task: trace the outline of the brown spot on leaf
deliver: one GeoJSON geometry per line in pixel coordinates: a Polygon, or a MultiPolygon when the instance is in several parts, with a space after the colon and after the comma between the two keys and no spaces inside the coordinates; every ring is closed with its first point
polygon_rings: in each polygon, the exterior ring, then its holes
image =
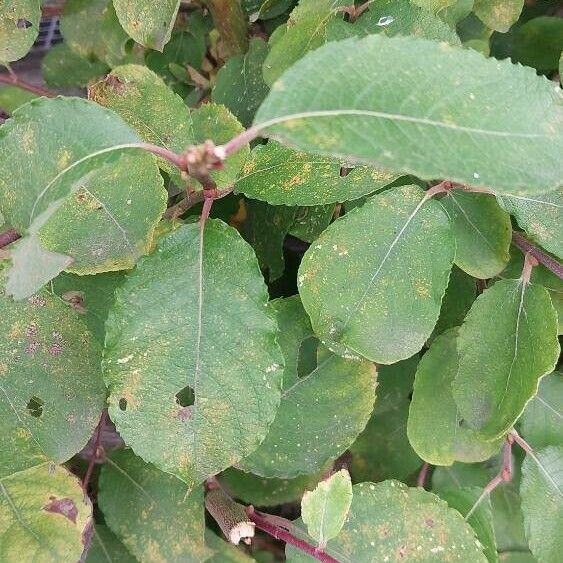
{"type": "Polygon", "coordinates": [[[186,407],[181,407],[178,411],[177,416],[180,420],[184,421],[189,420],[192,416],[193,412],[193,408],[192,406],[188,406],[186,407]]]}
{"type": "Polygon", "coordinates": [[[16,27],[19,29],[27,29],[33,26],[32,22],[24,18],[19,18],[16,23],[16,27]]]}
{"type": "Polygon", "coordinates": [[[401,545],[403,546],[400,546],[397,552],[399,558],[403,558],[406,556],[407,552],[407,546],[405,545],[401,545]]]}
{"type": "Polygon", "coordinates": [[[39,295],[33,295],[27,299],[28,303],[35,306],[43,307],[47,304],[45,298],[39,295]]]}
{"type": "Polygon", "coordinates": [[[105,82],[116,94],[121,95],[125,89],[124,82],[119,79],[116,75],[111,74],[107,76],[105,82]]]}
{"type": "Polygon", "coordinates": [[[49,502],[42,508],[47,512],[49,512],[62,515],[68,519],[75,524],[78,515],[78,511],[76,506],[73,500],[69,498],[57,498],[51,495],[49,502]]]}
{"type": "Polygon", "coordinates": [[[430,528],[433,528],[434,526],[434,520],[430,518],[427,518],[425,521],[425,525],[430,528]]]}

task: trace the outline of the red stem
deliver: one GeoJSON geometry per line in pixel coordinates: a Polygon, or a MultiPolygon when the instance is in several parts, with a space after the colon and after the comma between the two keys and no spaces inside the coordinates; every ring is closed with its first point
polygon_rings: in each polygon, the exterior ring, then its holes
{"type": "Polygon", "coordinates": [[[21,238],[21,235],[13,229],[10,229],[0,234],[0,248],[3,248],[14,242],[20,238],[21,238]]]}
{"type": "Polygon", "coordinates": [[[107,410],[103,409],[99,423],[97,428],[97,432],[94,447],[94,451],[89,461],[86,473],[83,480],[82,488],[86,495],[89,483],[93,470],[96,461],[99,456],[99,449],[103,432],[106,424],[107,416],[107,410]]]}
{"type": "Polygon", "coordinates": [[[283,541],[287,544],[290,544],[313,557],[319,561],[326,563],[339,563],[338,561],[327,554],[325,552],[294,536],[287,530],[272,523],[263,515],[259,512],[255,510],[253,506],[249,506],[245,509],[249,519],[255,523],[256,527],[275,538],[283,541]]]}
{"type": "Polygon", "coordinates": [[[422,467],[419,473],[417,480],[417,485],[418,487],[422,487],[424,488],[426,480],[430,465],[429,464],[425,462],[422,467]]]}
{"type": "Polygon", "coordinates": [[[180,169],[180,171],[187,171],[187,162],[185,156],[176,153],[166,148],[161,146],[148,143],[140,143],[138,147],[146,151],[168,160],[170,162],[180,169]]]}
{"type": "Polygon", "coordinates": [[[12,85],[28,91],[32,93],[36,94],[40,96],[53,97],[57,96],[57,94],[41,87],[36,86],[20,79],[13,74],[5,75],[7,74],[0,74],[0,83],[12,85]]]}
{"type": "Polygon", "coordinates": [[[224,145],[216,147],[217,156],[222,159],[227,157],[255,139],[260,135],[260,129],[255,127],[251,127],[236,136],[224,145]]]}
{"type": "Polygon", "coordinates": [[[528,253],[560,278],[563,279],[563,266],[560,262],[543,251],[534,245],[527,239],[519,233],[513,230],[512,237],[512,243],[521,250],[524,254],[528,253]]]}

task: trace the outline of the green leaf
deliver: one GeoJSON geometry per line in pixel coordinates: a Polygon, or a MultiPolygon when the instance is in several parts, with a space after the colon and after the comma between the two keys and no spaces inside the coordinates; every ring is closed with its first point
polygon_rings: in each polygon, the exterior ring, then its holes
{"type": "Polygon", "coordinates": [[[416,354],[410,358],[391,365],[383,365],[378,367],[378,376],[377,401],[375,409],[377,415],[382,414],[396,407],[411,394],[416,370],[420,357],[416,354]]]}
{"type": "Polygon", "coordinates": [[[351,479],[349,474],[346,470],[342,469],[319,483],[314,490],[306,492],[301,500],[301,517],[307,527],[309,535],[316,540],[321,548],[325,547],[328,541],[336,537],[342,529],[350,508],[353,496],[351,479]]]}
{"type": "Polygon", "coordinates": [[[213,101],[224,105],[232,112],[245,127],[250,126],[256,111],[265,97],[269,90],[262,77],[262,67],[268,52],[268,45],[262,39],[253,39],[250,43],[248,52],[243,55],[230,57],[217,74],[215,85],[212,92],[213,101]]]}
{"type": "Polygon", "coordinates": [[[430,335],[438,318],[442,298],[446,288],[454,254],[454,243],[447,217],[439,203],[434,201],[425,201],[423,190],[414,186],[406,186],[393,189],[375,196],[328,227],[306,253],[299,269],[298,284],[304,307],[310,317],[314,331],[328,347],[341,354],[350,354],[350,350],[376,362],[388,364],[409,357],[419,350],[430,335]]]}
{"type": "Polygon", "coordinates": [[[368,480],[379,481],[391,478],[405,480],[421,466],[422,462],[409,443],[406,433],[409,402],[406,397],[394,406],[383,413],[379,413],[377,404],[375,413],[370,419],[364,430],[350,447],[350,451],[352,455],[351,472],[355,481],[364,481],[368,480]]]}
{"type": "Polygon", "coordinates": [[[136,563],[137,559],[131,555],[125,547],[110,530],[106,525],[100,524],[95,524],[93,531],[92,542],[85,559],[85,563],[110,563],[114,562],[125,563],[136,563]]]}
{"type": "MultiPolygon", "coordinates": [[[[139,142],[138,137],[117,115],[91,102],[75,98],[43,98],[21,107],[0,129],[0,156],[4,164],[0,184],[0,206],[5,217],[17,231],[39,237],[42,245],[53,245],[43,249],[71,254],[76,260],[76,270],[81,273],[131,267],[138,256],[148,250],[155,224],[164,210],[166,195],[162,187],[162,181],[151,155],[129,148],[139,142]],[[29,166],[30,155],[38,154],[42,156],[29,166]],[[85,226],[99,230],[90,233],[85,226]]],[[[27,275],[25,268],[33,269],[33,265],[28,260],[21,273],[22,278],[27,275]]]]}
{"type": "Polygon", "coordinates": [[[85,445],[96,426],[105,401],[105,391],[100,372],[101,349],[77,314],[57,298],[42,292],[23,302],[16,302],[0,296],[0,452],[0,478],[50,460],[60,463],[66,461],[85,445]]]}
{"type": "Polygon", "coordinates": [[[486,460],[500,450],[500,441],[486,442],[474,430],[466,426],[462,420],[453,397],[451,385],[458,372],[458,355],[456,346],[457,329],[451,329],[436,338],[428,351],[421,360],[416,373],[413,396],[410,408],[407,430],[410,443],[421,458],[434,465],[451,465],[455,460],[468,463],[486,460]]]}
{"type": "MultiPolygon", "coordinates": [[[[299,364],[300,353],[303,349],[306,343],[315,340],[309,319],[304,310],[299,296],[295,295],[287,298],[282,298],[271,301],[269,304],[275,312],[280,332],[278,340],[284,359],[284,364],[283,383],[285,388],[292,386],[300,379],[299,364]]],[[[308,375],[309,372],[303,375],[308,375]]]]}
{"type": "Polygon", "coordinates": [[[367,36],[328,44],[307,55],[284,74],[275,85],[257,113],[254,124],[269,136],[299,149],[413,174],[424,179],[443,178],[493,189],[500,193],[532,194],[555,190],[561,184],[561,153],[563,149],[563,133],[553,125],[561,119],[562,107],[552,83],[529,69],[485,58],[477,53],[426,40],[404,37],[367,36]],[[354,59],[354,72],[350,73],[350,55],[360,52],[363,56],[354,59]],[[511,102],[499,107],[498,96],[511,102]],[[502,83],[502,93],[490,85],[502,83]],[[521,97],[522,90],[534,95],[521,97]],[[423,83],[425,88],[414,88],[423,83]]]}
{"type": "Polygon", "coordinates": [[[106,49],[104,43],[100,39],[100,35],[104,11],[110,0],[69,0],[65,1],[64,8],[60,21],[60,30],[64,40],[65,44],[82,57],[89,59],[93,57],[104,60],[105,53],[106,49]]]}
{"type": "Polygon", "coordinates": [[[206,559],[206,563],[254,563],[256,560],[246,554],[243,548],[229,543],[215,534],[207,527],[205,531],[205,536],[207,544],[214,552],[213,557],[206,559]]]}
{"type": "Polygon", "coordinates": [[[118,18],[125,31],[137,42],[149,48],[161,51],[169,40],[181,0],[163,0],[156,2],[149,0],[113,0],[114,7],[118,18]]]}
{"type": "Polygon", "coordinates": [[[563,233],[561,227],[563,220],[563,189],[553,192],[532,197],[514,196],[509,195],[498,197],[499,202],[510,214],[514,216],[520,227],[525,230],[529,237],[547,250],[563,259],[563,233]]]}
{"type": "Polygon", "coordinates": [[[198,488],[187,496],[185,483],[168,474],[164,473],[137,457],[129,450],[114,451],[107,459],[100,473],[98,502],[108,526],[133,555],[141,561],[177,561],[198,563],[207,559],[213,552],[205,545],[204,534],[205,529],[202,488],[198,488]]]}
{"type": "Polygon", "coordinates": [[[285,381],[280,407],[265,439],[253,453],[238,464],[241,469],[266,477],[291,478],[301,474],[309,474],[320,470],[326,463],[342,454],[364,428],[372,410],[375,397],[375,367],[367,361],[346,360],[322,350],[317,367],[310,373],[298,378],[296,382],[290,385],[285,381]]]}
{"type": "Polygon", "coordinates": [[[24,104],[38,97],[37,94],[34,94],[15,86],[5,85],[0,86],[0,108],[6,112],[11,113],[24,104]]]}
{"type": "MultiPolygon", "coordinates": [[[[180,96],[176,95],[153,71],[142,65],[125,65],[113,69],[105,81],[98,82],[89,89],[89,97],[98,103],[115,111],[136,131],[144,141],[163,146],[174,152],[181,153],[189,146],[210,139],[217,144],[225,143],[244,129],[236,119],[223,105],[207,104],[191,112],[180,96]]],[[[250,149],[246,146],[226,160],[225,169],[211,172],[219,188],[231,187],[250,149]]],[[[177,169],[171,163],[159,159],[159,165],[172,176],[179,185],[184,184],[177,169]]]]}
{"type": "Polygon", "coordinates": [[[256,200],[245,200],[245,207],[247,216],[242,229],[242,233],[245,239],[251,244],[255,251],[261,268],[267,272],[267,280],[273,282],[283,275],[285,267],[285,261],[283,251],[284,240],[294,221],[296,209],[292,207],[282,206],[275,206],[256,200]]]}
{"type": "Polygon", "coordinates": [[[531,551],[538,561],[557,561],[563,549],[563,537],[560,532],[563,527],[563,446],[550,446],[536,452],[536,460],[528,455],[522,464],[522,480],[520,490],[526,533],[530,546],[531,551]]]}
{"type": "Polygon", "coordinates": [[[474,6],[474,13],[490,28],[503,33],[509,30],[510,27],[518,20],[524,5],[524,0],[476,0],[474,6]]]}
{"type": "Polygon", "coordinates": [[[451,28],[436,15],[430,11],[402,0],[379,0],[369,5],[369,10],[365,12],[352,24],[343,25],[339,20],[336,25],[329,25],[328,34],[331,41],[355,36],[360,37],[373,34],[380,34],[388,36],[407,35],[448,42],[453,45],[460,45],[460,41],[455,31],[451,28]]]}
{"type": "Polygon", "coordinates": [[[87,87],[89,80],[102,76],[107,72],[108,68],[103,62],[97,61],[91,61],[72,50],[64,43],[55,46],[48,51],[41,62],[42,74],[48,85],[52,87],[67,87],[76,86],[87,87]]]}
{"type": "Polygon", "coordinates": [[[315,241],[331,222],[335,212],[335,204],[330,204],[325,206],[310,206],[298,208],[295,214],[295,220],[289,232],[289,234],[306,242],[311,243],[315,241]]]}
{"type": "Polygon", "coordinates": [[[265,478],[238,470],[230,467],[218,477],[221,483],[233,497],[255,506],[274,506],[294,502],[300,500],[306,490],[310,490],[315,487],[321,478],[326,468],[316,473],[309,475],[301,475],[291,479],[265,478]]]}
{"type": "Polygon", "coordinates": [[[488,440],[493,440],[505,434],[513,425],[530,399],[536,394],[540,378],[553,370],[559,356],[559,345],[557,339],[557,317],[546,289],[538,285],[526,283],[522,280],[504,280],[496,283],[477,298],[460,330],[457,346],[459,354],[459,369],[452,385],[454,398],[462,418],[488,440]]]}
{"type": "Polygon", "coordinates": [[[39,33],[39,24],[41,17],[40,1],[36,0],[3,0],[0,6],[1,13],[0,24],[0,63],[8,63],[20,59],[25,56],[32,46],[39,33]]]}
{"type": "Polygon", "coordinates": [[[468,193],[457,190],[451,190],[441,201],[451,220],[456,240],[456,252],[455,263],[465,272],[476,278],[487,279],[499,274],[505,267],[509,260],[509,252],[512,230],[510,216],[498,204],[494,196],[488,194],[468,193]]]}
{"type": "Polygon", "coordinates": [[[400,175],[367,167],[361,167],[352,171],[344,177],[340,176],[341,164],[337,160],[308,153],[295,151],[274,142],[270,142],[265,145],[258,145],[251,153],[245,163],[235,184],[235,191],[272,204],[312,206],[351,200],[375,192],[396,180],[400,175]]]}
{"type": "Polygon", "coordinates": [[[301,0],[298,6],[291,12],[287,25],[278,27],[275,33],[270,38],[270,51],[264,63],[263,74],[266,84],[271,85],[288,68],[306,53],[321,46],[328,40],[327,29],[329,22],[333,19],[342,19],[343,15],[339,13],[339,8],[347,5],[347,0],[301,0]]]}
{"type": "Polygon", "coordinates": [[[425,8],[434,12],[438,12],[451,5],[455,3],[456,0],[411,0],[412,3],[418,6],[425,8]]]}
{"type": "MultiPolygon", "coordinates": [[[[475,531],[478,540],[484,548],[485,555],[490,563],[495,563],[499,561],[499,556],[497,553],[496,544],[490,500],[487,498],[482,500],[467,521],[475,531]]],[[[438,495],[447,502],[450,507],[455,509],[464,516],[468,514],[482,493],[481,489],[476,487],[470,488],[459,488],[446,490],[438,495]]]]}
{"type": "Polygon", "coordinates": [[[234,229],[217,220],[206,223],[204,239],[200,238],[199,224],[188,224],[159,239],[155,253],[141,260],[116,293],[116,301],[106,325],[105,376],[110,391],[109,413],[123,439],[144,459],[183,479],[192,486],[230,466],[252,452],[265,436],[279,404],[283,360],[276,343],[277,329],[266,310],[268,295],[253,252],[234,229]],[[173,292],[164,300],[155,300],[155,296],[168,288],[169,280],[174,280],[173,292]]]}
{"type": "Polygon", "coordinates": [[[0,479],[0,541],[2,561],[8,563],[23,561],[79,561],[93,525],[91,503],[84,494],[77,478],[62,467],[45,463],[0,479]]]}
{"type": "Polygon", "coordinates": [[[470,309],[477,295],[476,280],[455,266],[454,266],[451,272],[449,282],[443,300],[439,318],[434,330],[433,335],[438,335],[451,328],[461,325],[467,313],[470,309]]]}
{"type": "MultiPolygon", "coordinates": [[[[448,507],[446,502],[421,488],[410,488],[397,481],[386,481],[379,483],[361,483],[353,487],[353,500],[348,517],[339,536],[328,542],[327,552],[340,560],[361,561],[372,561],[399,560],[444,561],[453,560],[487,562],[479,546],[472,529],[457,511],[448,507]]],[[[288,562],[308,561],[313,560],[289,545],[286,549],[288,562]]]]}
{"type": "Polygon", "coordinates": [[[110,308],[114,301],[114,291],[124,280],[124,272],[110,272],[93,276],[81,276],[64,272],[52,280],[51,289],[82,317],[85,323],[96,339],[103,345],[105,334],[105,324],[110,308]]]}
{"type": "Polygon", "coordinates": [[[529,402],[520,420],[520,427],[522,434],[528,443],[535,449],[546,447],[552,445],[563,446],[563,437],[561,431],[561,423],[563,416],[563,381],[560,373],[556,372],[542,379],[537,395],[529,402]]]}

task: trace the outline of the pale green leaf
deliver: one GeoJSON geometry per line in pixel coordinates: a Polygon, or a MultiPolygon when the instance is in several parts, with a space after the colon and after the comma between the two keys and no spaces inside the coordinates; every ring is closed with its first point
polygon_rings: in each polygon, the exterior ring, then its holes
{"type": "Polygon", "coordinates": [[[153,157],[131,147],[139,142],[137,135],[115,114],[91,102],[75,98],[43,98],[21,107],[0,129],[0,156],[3,162],[3,173],[0,179],[0,206],[5,217],[17,231],[39,236],[42,245],[52,245],[44,249],[72,255],[80,272],[131,267],[138,256],[148,250],[155,224],[164,210],[166,197],[153,157]],[[42,157],[29,166],[29,159],[40,153],[42,157]],[[74,239],[69,241],[59,233],[60,228],[74,239]],[[84,225],[98,230],[88,233],[84,225]]]}
{"type": "Polygon", "coordinates": [[[456,345],[457,329],[451,329],[436,338],[420,362],[416,374],[413,395],[409,415],[407,430],[410,443],[421,458],[434,465],[451,465],[455,460],[469,463],[486,460],[499,451],[501,445],[499,441],[488,442],[480,438],[474,430],[467,427],[461,418],[452,394],[452,383],[458,372],[458,355],[456,345]]]}
{"type": "Polygon", "coordinates": [[[382,34],[387,36],[408,35],[430,39],[437,41],[444,41],[454,45],[460,45],[459,37],[448,25],[428,9],[421,8],[407,1],[401,0],[378,0],[369,5],[369,9],[360,16],[354,23],[344,24],[339,21],[334,25],[329,25],[328,36],[330,40],[342,39],[355,36],[360,37],[372,34],[382,34]]]}
{"type": "MultiPolygon", "coordinates": [[[[283,392],[280,407],[264,441],[251,455],[238,464],[241,469],[266,477],[291,478],[301,474],[310,474],[320,470],[327,461],[337,458],[354,440],[364,428],[372,410],[375,397],[375,367],[367,361],[345,360],[322,349],[319,352],[318,363],[313,370],[298,377],[294,372],[284,371],[283,392]]],[[[294,365],[299,345],[303,343],[307,329],[305,325],[279,341],[289,365],[294,365]]],[[[295,301],[283,300],[274,303],[279,315],[288,319],[293,310],[297,318],[304,314],[295,301]]],[[[279,322],[282,329],[287,320],[279,322]]]]}
{"type": "MultiPolygon", "coordinates": [[[[327,552],[340,561],[366,562],[403,560],[409,561],[442,562],[452,560],[483,562],[487,561],[481,550],[471,527],[456,510],[449,508],[445,501],[421,488],[410,488],[397,481],[387,481],[379,483],[361,483],[353,487],[353,500],[348,517],[339,536],[328,542],[327,552]]],[[[312,561],[313,559],[292,547],[288,546],[286,550],[288,562],[312,561]]]]}
{"type": "Polygon", "coordinates": [[[408,398],[405,398],[383,412],[379,414],[377,402],[375,412],[370,419],[364,430],[350,447],[350,451],[352,455],[351,472],[355,482],[369,481],[379,481],[391,478],[405,480],[421,466],[422,461],[412,448],[407,437],[407,422],[409,403],[408,398]]]}
{"type": "Polygon", "coordinates": [[[452,4],[443,8],[438,11],[437,15],[453,29],[455,30],[457,23],[467,17],[472,11],[474,3],[474,0],[455,0],[452,4]]]}
{"type": "Polygon", "coordinates": [[[113,0],[114,7],[118,18],[125,31],[137,42],[149,48],[161,51],[170,39],[171,33],[180,4],[180,0],[161,0],[157,2],[150,0],[113,0]]]}
{"type": "Polygon", "coordinates": [[[300,500],[306,490],[310,490],[316,486],[327,468],[310,475],[301,475],[292,479],[266,478],[260,477],[251,473],[247,473],[230,467],[218,477],[222,485],[233,497],[255,506],[275,506],[300,500]]]}
{"type": "Polygon", "coordinates": [[[528,454],[522,465],[522,480],[520,488],[526,533],[530,546],[531,551],[538,561],[543,562],[558,561],[563,550],[563,536],[561,532],[563,525],[563,446],[550,446],[536,452],[534,458],[528,454]]]}
{"type": "Polygon", "coordinates": [[[285,260],[283,250],[284,240],[294,221],[296,208],[284,206],[275,206],[256,200],[245,200],[245,207],[247,216],[241,231],[245,239],[251,244],[255,251],[261,268],[265,271],[267,280],[273,282],[283,275],[285,267],[285,260]]]}
{"type": "Polygon", "coordinates": [[[91,79],[97,78],[103,75],[107,72],[108,68],[103,62],[97,61],[92,61],[70,49],[65,43],[53,46],[42,59],[41,66],[43,77],[49,86],[54,87],[71,87],[75,86],[86,87],[91,79]]]}
{"type": "Polygon", "coordinates": [[[517,21],[524,6],[524,0],[476,0],[474,6],[474,12],[489,28],[504,33],[517,21]]]}
{"type": "Polygon", "coordinates": [[[529,197],[506,195],[498,198],[499,202],[510,214],[514,216],[520,227],[525,230],[529,237],[547,250],[563,259],[563,230],[561,226],[563,222],[563,189],[550,193],[529,197]]]}
{"type": "Polygon", "coordinates": [[[137,559],[132,555],[110,530],[106,525],[100,524],[94,526],[91,545],[86,556],[85,563],[136,563],[137,559]]]}
{"type": "Polygon", "coordinates": [[[98,503],[108,526],[119,539],[138,560],[144,562],[181,561],[187,563],[198,563],[207,559],[213,552],[205,545],[204,532],[205,527],[202,488],[197,488],[188,497],[185,483],[170,475],[162,472],[133,454],[130,450],[119,450],[108,457],[102,468],[99,483],[98,503]]]}
{"type": "Polygon", "coordinates": [[[439,202],[423,200],[424,192],[416,186],[406,186],[393,189],[375,196],[328,227],[306,253],[299,269],[298,285],[304,307],[310,317],[314,331],[327,346],[342,354],[350,354],[350,350],[379,363],[389,364],[409,357],[419,350],[430,335],[436,323],[454,257],[454,243],[448,219],[439,202]]]}
{"type": "Polygon", "coordinates": [[[461,325],[467,313],[470,309],[477,295],[476,280],[462,271],[459,267],[454,266],[451,272],[448,285],[443,300],[439,318],[434,330],[433,335],[438,335],[448,329],[461,325]]]}
{"type": "Polygon", "coordinates": [[[428,9],[434,12],[437,12],[455,3],[456,0],[409,0],[414,4],[421,7],[428,9]]]}
{"type": "Polygon", "coordinates": [[[557,316],[546,289],[538,285],[526,283],[521,280],[503,280],[496,283],[477,298],[459,332],[457,347],[459,354],[459,369],[453,383],[453,394],[461,417],[487,440],[493,440],[504,435],[514,424],[531,398],[536,394],[540,378],[553,370],[558,359],[560,350],[557,338],[557,316]]]}
{"type": "Polygon", "coordinates": [[[458,190],[451,190],[441,201],[450,218],[456,240],[456,252],[455,263],[465,272],[476,278],[487,279],[499,274],[505,267],[509,260],[509,252],[512,230],[510,216],[498,204],[494,196],[488,194],[468,193],[458,190]]]}
{"type": "MultiPolygon", "coordinates": [[[[224,106],[213,104],[206,104],[196,110],[190,111],[180,96],[176,94],[165,84],[163,80],[147,67],[139,65],[125,65],[113,69],[106,79],[93,85],[89,90],[89,95],[92,100],[117,112],[140,136],[144,141],[166,147],[173,152],[180,153],[190,146],[211,139],[217,144],[227,142],[243,130],[242,126],[224,106]]],[[[227,159],[223,170],[212,171],[211,175],[217,183],[219,188],[231,187],[248,153],[248,145],[227,159]]],[[[161,159],[159,163],[163,169],[170,173],[179,185],[184,184],[177,169],[170,163],[161,159]]]]}
{"type": "Polygon", "coordinates": [[[366,167],[361,167],[351,171],[348,175],[340,177],[341,164],[338,160],[289,149],[275,142],[270,142],[265,145],[256,146],[246,161],[235,184],[235,191],[256,199],[266,201],[272,204],[297,205],[320,205],[357,199],[364,195],[375,192],[396,180],[401,175],[366,167]]]}
{"type": "Polygon", "coordinates": [[[255,449],[265,436],[279,404],[283,360],[276,343],[277,328],[266,310],[268,295],[253,252],[236,231],[217,220],[209,220],[206,225],[204,239],[200,239],[200,226],[195,223],[183,226],[159,240],[155,253],[141,260],[136,269],[116,292],[116,302],[106,325],[105,377],[110,390],[109,412],[123,439],[144,459],[194,485],[232,465],[255,449]],[[173,291],[164,299],[154,299],[163,291],[168,291],[168,280],[174,280],[173,291]],[[190,391],[196,398],[186,402],[190,391]]]}
{"type": "Polygon", "coordinates": [[[218,72],[215,85],[212,91],[212,101],[225,105],[238,119],[246,127],[250,126],[256,111],[269,90],[262,77],[262,67],[268,51],[267,43],[260,39],[253,39],[250,43],[248,52],[243,55],[230,57],[224,66],[218,72]]]}
{"type": "Polygon", "coordinates": [[[23,302],[16,302],[0,296],[0,450],[2,454],[0,461],[0,478],[50,460],[60,463],[66,461],[85,445],[96,426],[105,401],[105,391],[100,372],[101,349],[77,314],[57,298],[44,292],[33,296],[23,302]]]}
{"type": "Polygon", "coordinates": [[[91,502],[84,494],[77,478],[62,467],[46,463],[0,479],[0,557],[3,563],[17,563],[30,561],[47,562],[79,561],[93,525],[91,502]]]}
{"type": "Polygon", "coordinates": [[[39,33],[39,24],[41,17],[41,10],[39,0],[0,0],[0,63],[8,63],[20,59],[25,56],[32,46],[39,33]]]}
{"type": "Polygon", "coordinates": [[[350,508],[353,496],[351,479],[347,470],[342,469],[321,482],[311,491],[305,493],[301,502],[301,517],[307,528],[309,535],[318,542],[319,546],[324,547],[328,541],[336,537],[342,529],[350,508]]]}
{"type": "Polygon", "coordinates": [[[266,82],[269,86],[288,68],[306,53],[321,46],[328,40],[327,29],[329,22],[334,19],[343,19],[343,14],[339,13],[339,8],[347,5],[347,0],[300,0],[299,4],[291,13],[287,24],[278,27],[270,39],[270,51],[264,63],[263,75],[266,82]]]}
{"type": "Polygon", "coordinates": [[[530,70],[505,61],[499,62],[474,52],[426,40],[407,37],[387,38],[376,35],[330,43],[307,55],[286,72],[274,86],[257,113],[254,125],[268,136],[305,151],[343,158],[415,175],[424,179],[443,178],[493,189],[498,193],[533,194],[554,190],[561,184],[563,140],[562,129],[556,125],[561,119],[563,107],[559,102],[560,94],[549,81],[530,70]],[[510,102],[498,106],[499,95],[510,102]]]}
{"type": "Polygon", "coordinates": [[[111,0],[69,0],[64,2],[64,7],[62,15],[60,19],[60,30],[64,40],[65,44],[82,57],[89,59],[95,57],[103,61],[106,49],[104,44],[100,39],[100,35],[104,11],[111,0]]]}
{"type": "Polygon", "coordinates": [[[529,402],[520,420],[520,430],[527,442],[535,449],[552,445],[563,446],[562,424],[563,420],[563,382],[561,373],[556,372],[542,379],[537,395],[529,402]]]}
{"type": "MultiPolygon", "coordinates": [[[[479,504],[467,521],[475,531],[478,540],[484,548],[485,555],[490,563],[495,563],[499,561],[499,558],[496,547],[496,540],[494,531],[491,504],[489,498],[484,498],[479,504]]],[[[464,487],[455,489],[449,489],[439,493],[440,497],[447,502],[450,507],[455,509],[463,515],[461,516],[466,516],[473,507],[481,494],[482,489],[475,487],[464,487]]]]}

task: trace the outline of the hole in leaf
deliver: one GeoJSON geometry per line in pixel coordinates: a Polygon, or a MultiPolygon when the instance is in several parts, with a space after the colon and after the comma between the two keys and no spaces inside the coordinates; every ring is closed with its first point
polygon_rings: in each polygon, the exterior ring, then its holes
{"type": "Polygon", "coordinates": [[[317,353],[319,342],[317,338],[310,336],[302,341],[299,349],[297,370],[298,372],[298,377],[304,377],[310,374],[317,366],[317,353]]]}
{"type": "Polygon", "coordinates": [[[123,398],[120,398],[119,403],[118,405],[120,410],[125,411],[126,411],[127,407],[127,399],[123,398]]]}
{"type": "Polygon", "coordinates": [[[26,407],[30,414],[34,417],[39,418],[42,416],[43,412],[44,401],[36,396],[32,396],[29,400],[26,407]]]}
{"type": "Polygon", "coordinates": [[[176,401],[181,407],[187,407],[193,405],[195,401],[195,394],[194,390],[190,386],[186,386],[175,395],[176,401]]]}

